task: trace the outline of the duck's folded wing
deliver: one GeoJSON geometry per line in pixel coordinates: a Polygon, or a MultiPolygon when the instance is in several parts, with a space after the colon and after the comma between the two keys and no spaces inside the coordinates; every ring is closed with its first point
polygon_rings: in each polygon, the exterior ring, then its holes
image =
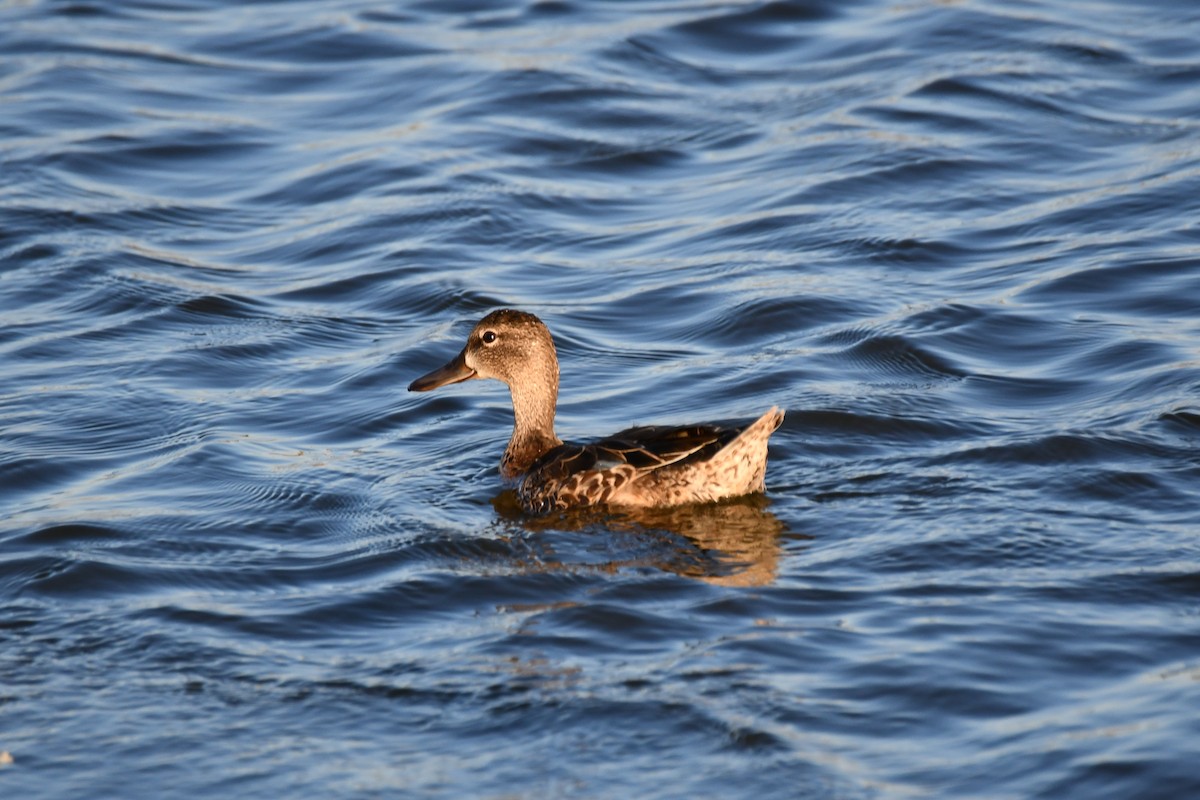
{"type": "Polygon", "coordinates": [[[637,473],[647,472],[690,459],[706,459],[737,437],[741,428],[712,425],[694,425],[685,427],[653,426],[631,428],[601,440],[585,444],[565,443],[553,449],[532,466],[530,472],[538,473],[540,480],[559,483],[584,474],[614,471],[628,478],[637,473]]]}
{"type": "Polygon", "coordinates": [[[597,453],[598,458],[616,463],[626,463],[639,470],[653,470],[692,458],[701,459],[708,458],[735,438],[741,432],[739,428],[707,424],[681,427],[653,426],[631,428],[590,445],[597,453]]]}

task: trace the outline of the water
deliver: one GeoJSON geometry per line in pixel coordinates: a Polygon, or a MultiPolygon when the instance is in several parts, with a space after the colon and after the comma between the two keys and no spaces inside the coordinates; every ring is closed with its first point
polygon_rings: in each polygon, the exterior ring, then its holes
{"type": "Polygon", "coordinates": [[[11,2],[0,4],[0,736],[0,795],[7,797],[783,797],[1178,798],[1200,794],[1200,350],[1200,11],[1193,2],[698,2],[193,2],[11,2]],[[496,472],[511,416],[503,388],[478,382],[417,396],[403,387],[456,352],[472,321],[500,305],[537,312],[555,332],[564,372],[558,432],[583,439],[629,425],[750,417],[777,403],[789,416],[773,439],[766,499],[643,515],[528,519],[516,511],[496,472]]]}

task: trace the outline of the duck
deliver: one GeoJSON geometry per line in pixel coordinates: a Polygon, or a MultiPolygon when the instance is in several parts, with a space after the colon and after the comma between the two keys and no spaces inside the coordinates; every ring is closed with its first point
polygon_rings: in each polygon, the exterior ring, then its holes
{"type": "Polygon", "coordinates": [[[554,423],[559,389],[559,359],[548,327],[534,314],[513,309],[498,309],[484,316],[472,329],[461,352],[444,365],[412,381],[407,390],[419,393],[474,379],[496,379],[508,385],[514,413],[514,430],[499,463],[502,477],[517,484],[516,495],[523,510],[534,515],[594,506],[667,507],[710,502],[764,492],[768,438],[783,422],[784,412],[774,406],[749,424],[710,423],[679,426],[638,426],[586,443],[565,442],[556,435],[554,423]]]}

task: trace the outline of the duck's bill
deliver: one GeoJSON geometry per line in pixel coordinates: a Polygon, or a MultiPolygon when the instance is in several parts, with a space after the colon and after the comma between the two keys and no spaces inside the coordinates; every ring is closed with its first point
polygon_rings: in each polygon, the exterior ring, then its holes
{"type": "Polygon", "coordinates": [[[408,387],[408,391],[425,392],[443,386],[460,382],[476,377],[476,372],[467,365],[465,360],[466,348],[445,365],[413,381],[408,387]]]}

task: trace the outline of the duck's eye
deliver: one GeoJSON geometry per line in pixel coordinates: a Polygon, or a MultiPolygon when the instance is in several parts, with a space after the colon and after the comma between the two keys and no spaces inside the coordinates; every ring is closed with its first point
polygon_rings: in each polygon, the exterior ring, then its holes
{"type": "Polygon", "coordinates": [[[481,337],[482,342],[486,345],[490,345],[494,343],[497,339],[497,335],[494,331],[488,330],[483,333],[481,337]]]}

